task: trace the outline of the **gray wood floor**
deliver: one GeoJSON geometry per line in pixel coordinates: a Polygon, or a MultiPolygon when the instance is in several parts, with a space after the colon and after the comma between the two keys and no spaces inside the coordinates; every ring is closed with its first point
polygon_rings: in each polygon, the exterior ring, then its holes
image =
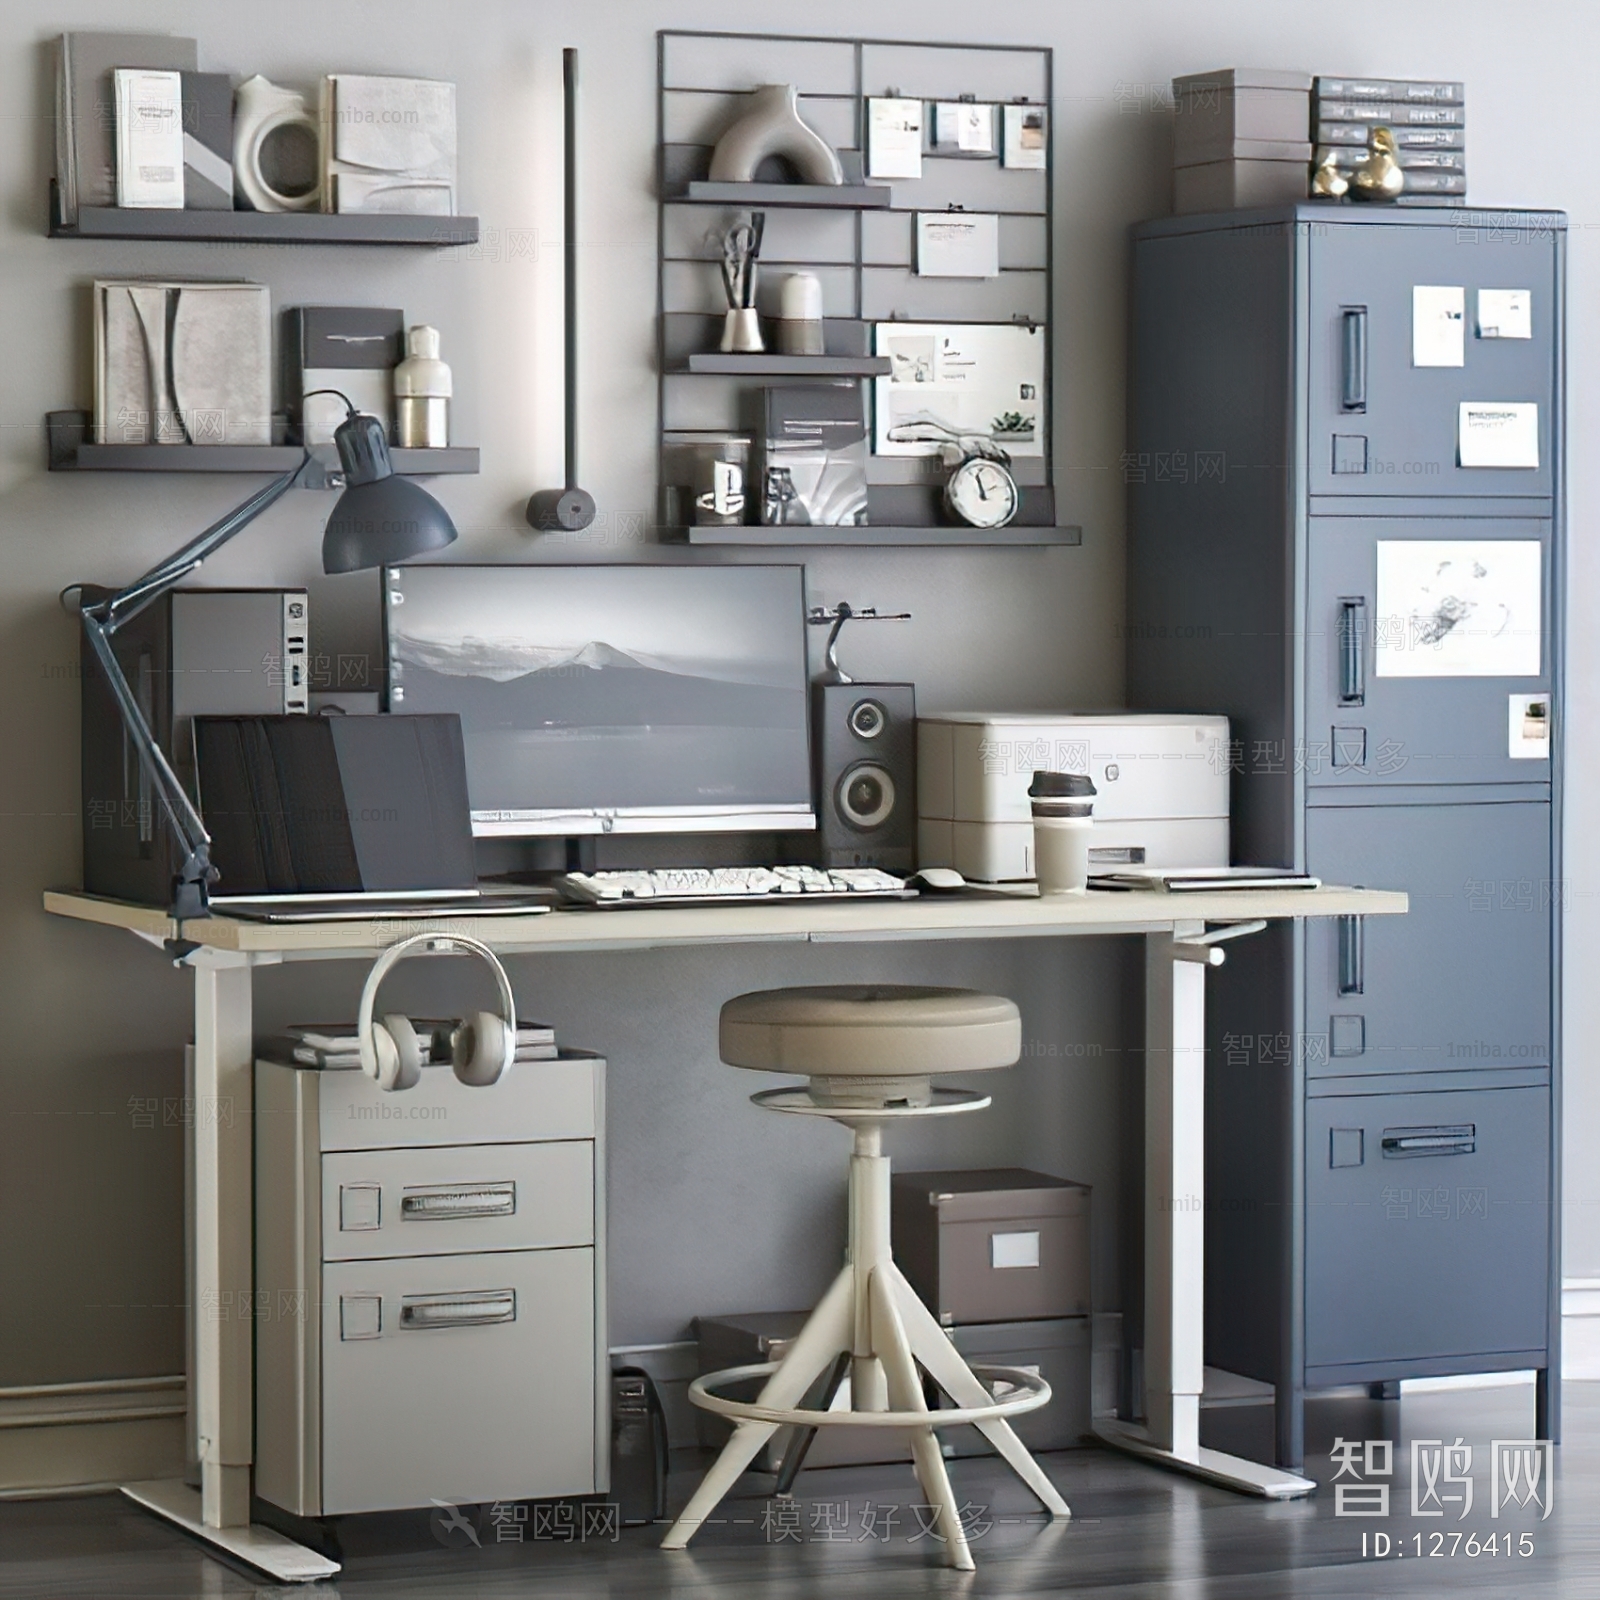
{"type": "MultiPolygon", "coordinates": [[[[1490,1517],[1490,1442],[1532,1433],[1532,1386],[1418,1395],[1398,1405],[1340,1396],[1312,1406],[1307,1471],[1324,1486],[1308,1501],[1278,1504],[1243,1498],[1091,1448],[1043,1458],[1075,1511],[1070,1523],[1045,1524],[1025,1491],[990,1459],[954,1462],[951,1476],[973,1519],[976,1574],[960,1576],[940,1566],[932,1539],[918,1536],[917,1493],[908,1468],[866,1467],[805,1474],[793,1513],[774,1513],[765,1478],[750,1477],[686,1554],[662,1554],[652,1529],[625,1530],[616,1542],[559,1543],[523,1524],[523,1542],[503,1541],[483,1514],[477,1548],[460,1531],[441,1533],[422,1516],[348,1520],[341,1530],[347,1564],[337,1584],[282,1590],[219,1562],[118,1495],[0,1504],[0,1598],[87,1596],[97,1600],[286,1595],[494,1600],[516,1596],[669,1600],[895,1600],[909,1596],[1024,1597],[1070,1594],[1083,1600],[1281,1600],[1372,1600],[1389,1596],[1600,1597],[1600,1385],[1568,1385],[1566,1442],[1558,1449],[1553,1513],[1543,1521],[1534,1507],[1490,1517]],[[1410,1440],[1456,1440],[1473,1445],[1474,1506],[1465,1520],[1414,1519],[1410,1508],[1410,1440]],[[1382,1518],[1336,1517],[1328,1453],[1335,1437],[1394,1441],[1390,1514],[1382,1518]],[[1362,1533],[1386,1532],[1406,1553],[1384,1560],[1362,1559],[1362,1533]],[[1471,1535],[1496,1537],[1500,1555],[1467,1555],[1471,1535]],[[1533,1554],[1506,1556],[1509,1533],[1531,1535],[1533,1554]]],[[[1260,1451],[1270,1437],[1270,1411],[1247,1404],[1207,1411],[1205,1433],[1212,1446],[1260,1451]]],[[[686,1497],[700,1464],[687,1458],[671,1484],[674,1508],[686,1497]]]]}

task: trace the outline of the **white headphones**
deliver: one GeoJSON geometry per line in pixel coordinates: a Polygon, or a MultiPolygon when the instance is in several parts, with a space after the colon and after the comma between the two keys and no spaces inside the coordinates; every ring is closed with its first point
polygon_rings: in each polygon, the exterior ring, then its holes
{"type": "Polygon", "coordinates": [[[374,1018],[377,991],[387,973],[406,956],[424,946],[434,952],[452,948],[478,955],[493,972],[499,993],[502,1015],[483,1010],[462,1021],[451,1034],[452,1062],[456,1077],[464,1084],[477,1087],[495,1084],[514,1060],[517,1034],[514,997],[507,972],[492,951],[480,941],[457,934],[424,933],[405,938],[383,951],[369,972],[362,992],[358,1016],[359,1051],[363,1071],[385,1091],[409,1090],[419,1082],[422,1069],[422,1043],[408,1018],[398,1013],[385,1014],[379,1021],[374,1018]]]}

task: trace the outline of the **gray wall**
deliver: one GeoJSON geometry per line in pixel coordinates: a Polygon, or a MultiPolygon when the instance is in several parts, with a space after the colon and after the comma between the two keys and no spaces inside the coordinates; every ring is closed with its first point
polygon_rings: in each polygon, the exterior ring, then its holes
{"type": "MultiPolygon", "coordinates": [[[[307,86],[326,68],[432,73],[460,85],[462,190],[485,227],[480,249],[454,254],[49,243],[42,234],[51,137],[47,41],[64,17],[36,0],[11,0],[0,16],[0,88],[12,112],[0,151],[0,304],[6,354],[0,458],[0,708],[9,760],[0,774],[9,845],[0,861],[0,1009],[11,1041],[0,1124],[0,1386],[172,1372],[181,1366],[179,1049],[188,1029],[188,980],[130,939],[46,919],[38,892],[78,876],[76,634],[54,597],[72,579],[127,579],[243,494],[246,480],[46,476],[41,465],[43,411],[90,399],[88,279],[130,272],[247,277],[270,284],[275,302],[390,303],[440,327],[457,382],[457,437],[483,446],[483,476],[437,483],[471,561],[630,556],[653,501],[654,28],[782,26],[787,8],[693,0],[442,4],[288,0],[258,8],[76,0],[71,26],[161,28],[198,37],[202,66],[307,86]],[[533,541],[519,518],[528,491],[559,479],[559,46],[582,49],[586,92],[584,476],[604,516],[580,541],[533,541]]],[[[1166,209],[1167,115],[1152,104],[1173,74],[1233,63],[1467,79],[1471,92],[1474,201],[1565,206],[1572,212],[1572,437],[1592,415],[1586,363],[1600,336],[1589,290],[1588,7],[1550,4],[1529,15],[1515,51],[1498,44],[1503,9],[1483,1],[1389,7],[1381,47],[1355,42],[1347,16],[1242,0],[1199,8],[1155,0],[1099,11],[1039,4],[981,15],[957,3],[812,0],[807,31],[962,39],[976,32],[1056,48],[1058,481],[1065,514],[1086,528],[1079,551],[823,554],[809,564],[811,598],[913,610],[914,623],[863,631],[851,657],[858,673],[914,677],[925,707],[1116,705],[1120,684],[1124,225],[1166,209]]],[[[694,1312],[805,1304],[837,1256],[842,1136],[757,1115],[743,1099],[753,1085],[714,1062],[714,1014],[723,997],[754,986],[860,975],[971,982],[1016,994],[1035,1053],[996,1087],[996,1109],[967,1125],[903,1136],[901,1163],[1027,1162],[1097,1185],[1102,1307],[1117,1305],[1115,1202],[1128,1167],[1130,962],[1111,945],[949,946],[557,957],[518,966],[519,1005],[611,1057],[615,1341],[678,1338],[694,1312]]],[[[318,652],[359,657],[377,649],[374,581],[317,574],[323,496],[297,491],[206,570],[210,583],[309,582],[318,652]]],[[[1569,1274],[1600,1276],[1600,1170],[1583,1156],[1600,1114],[1586,1065],[1597,1000],[1574,981],[1569,1028],[1569,1274]]],[[[353,1006],[358,971],[268,971],[257,984],[263,1027],[353,1006]]],[[[1571,840],[1570,971],[1582,974],[1600,936],[1580,803],[1571,840]]],[[[1575,616],[1600,582],[1584,530],[1594,477],[1578,451],[1572,485],[1575,616]]],[[[434,1008],[462,991],[438,969],[397,980],[397,1001],[434,1008]]],[[[1591,710],[1596,648],[1575,629],[1573,726],[1591,710]]],[[[1572,740],[1572,794],[1588,794],[1592,757],[1572,740]]]]}

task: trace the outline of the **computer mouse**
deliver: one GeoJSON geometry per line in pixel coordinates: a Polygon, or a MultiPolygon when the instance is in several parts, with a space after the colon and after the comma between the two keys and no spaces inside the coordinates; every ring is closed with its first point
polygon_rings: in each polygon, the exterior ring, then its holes
{"type": "Polygon", "coordinates": [[[934,891],[955,891],[967,887],[965,878],[956,870],[947,867],[929,866],[911,875],[910,882],[934,891]]]}

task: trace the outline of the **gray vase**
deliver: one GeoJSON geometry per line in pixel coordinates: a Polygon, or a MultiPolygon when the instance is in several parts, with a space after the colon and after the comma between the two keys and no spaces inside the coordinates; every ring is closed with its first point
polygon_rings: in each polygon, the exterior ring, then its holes
{"type": "Polygon", "coordinates": [[[708,176],[712,182],[750,182],[764,158],[775,156],[789,160],[805,183],[838,186],[845,182],[837,152],[799,116],[796,88],[792,85],[765,85],[753,91],[748,98],[748,108],[724,133],[715,145],[708,176]]]}

